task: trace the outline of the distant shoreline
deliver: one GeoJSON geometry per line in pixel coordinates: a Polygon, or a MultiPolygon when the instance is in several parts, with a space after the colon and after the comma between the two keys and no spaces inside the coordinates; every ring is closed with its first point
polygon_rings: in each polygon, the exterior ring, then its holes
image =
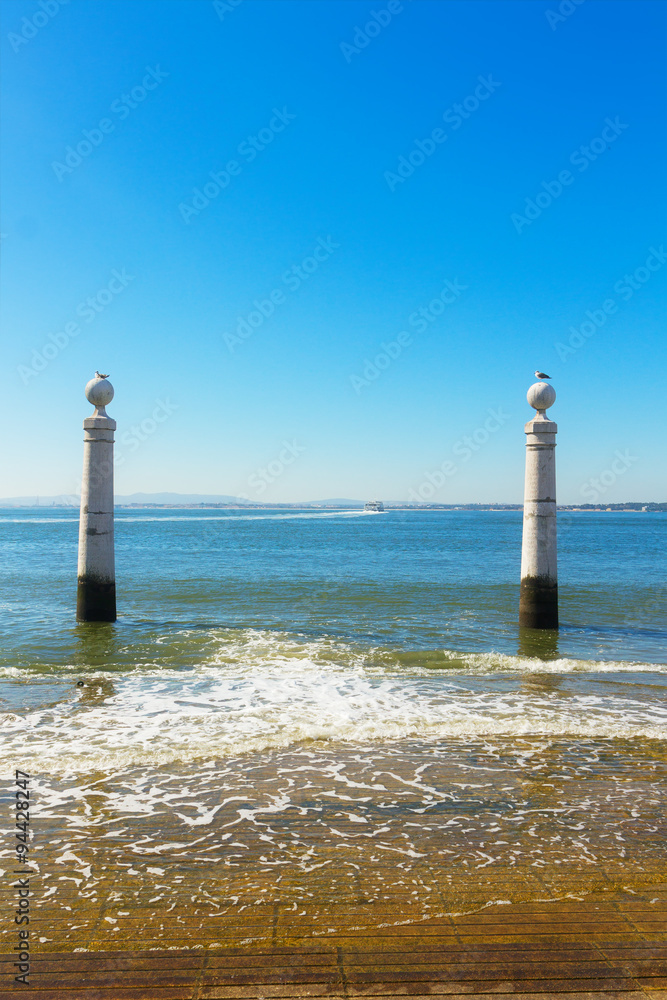
{"type": "MultiPolygon", "coordinates": [[[[343,510],[364,510],[364,504],[348,505],[305,503],[244,504],[222,503],[179,503],[175,504],[142,502],[144,503],[115,504],[115,510],[239,510],[250,511],[273,510],[326,511],[343,510]]],[[[398,503],[384,502],[385,510],[406,510],[421,511],[425,510],[489,512],[523,511],[523,504],[430,504],[398,503]]],[[[667,503],[637,502],[619,504],[595,505],[557,505],[557,510],[583,513],[598,512],[628,513],[667,512],[667,503]]],[[[52,502],[41,504],[13,504],[5,502],[0,504],[0,509],[11,510],[79,510],[78,505],[52,502]]]]}

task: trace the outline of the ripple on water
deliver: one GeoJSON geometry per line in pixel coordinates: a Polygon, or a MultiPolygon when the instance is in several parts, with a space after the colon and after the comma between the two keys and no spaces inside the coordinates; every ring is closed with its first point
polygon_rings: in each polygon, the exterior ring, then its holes
{"type": "Polygon", "coordinates": [[[664,876],[665,807],[665,745],[641,739],[578,740],[538,738],[449,738],[438,743],[410,740],[335,745],[316,742],[295,748],[166,767],[138,767],[60,779],[38,775],[33,784],[39,807],[39,833],[31,856],[40,873],[37,885],[52,925],[72,926],[78,918],[68,910],[73,897],[105,901],[105,915],[172,912],[180,917],[232,913],[267,902],[320,904],[329,910],[337,904],[406,905],[405,923],[448,912],[475,909],[493,900],[516,901],[580,896],[594,889],[629,889],[664,876]]]}
{"type": "Polygon", "coordinates": [[[448,651],[406,655],[383,649],[367,649],[331,640],[306,640],[267,632],[233,631],[206,635],[199,644],[202,660],[192,669],[171,669],[147,662],[128,672],[68,668],[31,675],[8,668],[0,685],[0,707],[4,737],[0,760],[8,766],[19,756],[29,768],[58,773],[95,771],[235,755],[318,740],[351,741],[421,738],[436,741],[451,737],[568,735],[589,738],[629,737],[662,738],[666,734],[667,704],[664,693],[664,667],[643,664],[625,665],[483,654],[458,654],[448,651]]]}

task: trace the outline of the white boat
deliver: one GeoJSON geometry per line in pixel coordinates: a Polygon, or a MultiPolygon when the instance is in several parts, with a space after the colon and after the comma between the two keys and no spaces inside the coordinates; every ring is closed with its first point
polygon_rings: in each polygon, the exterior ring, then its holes
{"type": "Polygon", "coordinates": [[[365,503],[364,511],[368,511],[383,512],[385,508],[382,502],[378,500],[373,500],[365,503]]]}

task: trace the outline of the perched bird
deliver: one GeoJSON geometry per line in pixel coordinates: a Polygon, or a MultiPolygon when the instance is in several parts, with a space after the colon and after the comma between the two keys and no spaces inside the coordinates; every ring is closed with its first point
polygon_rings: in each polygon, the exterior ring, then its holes
{"type": "Polygon", "coordinates": [[[110,376],[107,374],[103,374],[96,370],[95,374],[98,378],[102,379],[106,379],[110,376]]]}
{"type": "Polygon", "coordinates": [[[551,377],[544,373],[539,371],[535,371],[534,374],[537,378],[544,379],[551,379],[549,378],[551,377]]]}

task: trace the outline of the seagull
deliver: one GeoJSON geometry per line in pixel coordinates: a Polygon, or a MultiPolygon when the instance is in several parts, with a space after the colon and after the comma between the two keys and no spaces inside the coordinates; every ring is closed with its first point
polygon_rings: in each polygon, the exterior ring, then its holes
{"type": "Polygon", "coordinates": [[[545,373],[539,371],[535,371],[534,374],[537,377],[541,379],[549,379],[552,378],[545,373]]]}
{"type": "Polygon", "coordinates": [[[105,379],[109,377],[109,375],[107,374],[103,374],[96,370],[95,375],[100,379],[105,379]]]}

